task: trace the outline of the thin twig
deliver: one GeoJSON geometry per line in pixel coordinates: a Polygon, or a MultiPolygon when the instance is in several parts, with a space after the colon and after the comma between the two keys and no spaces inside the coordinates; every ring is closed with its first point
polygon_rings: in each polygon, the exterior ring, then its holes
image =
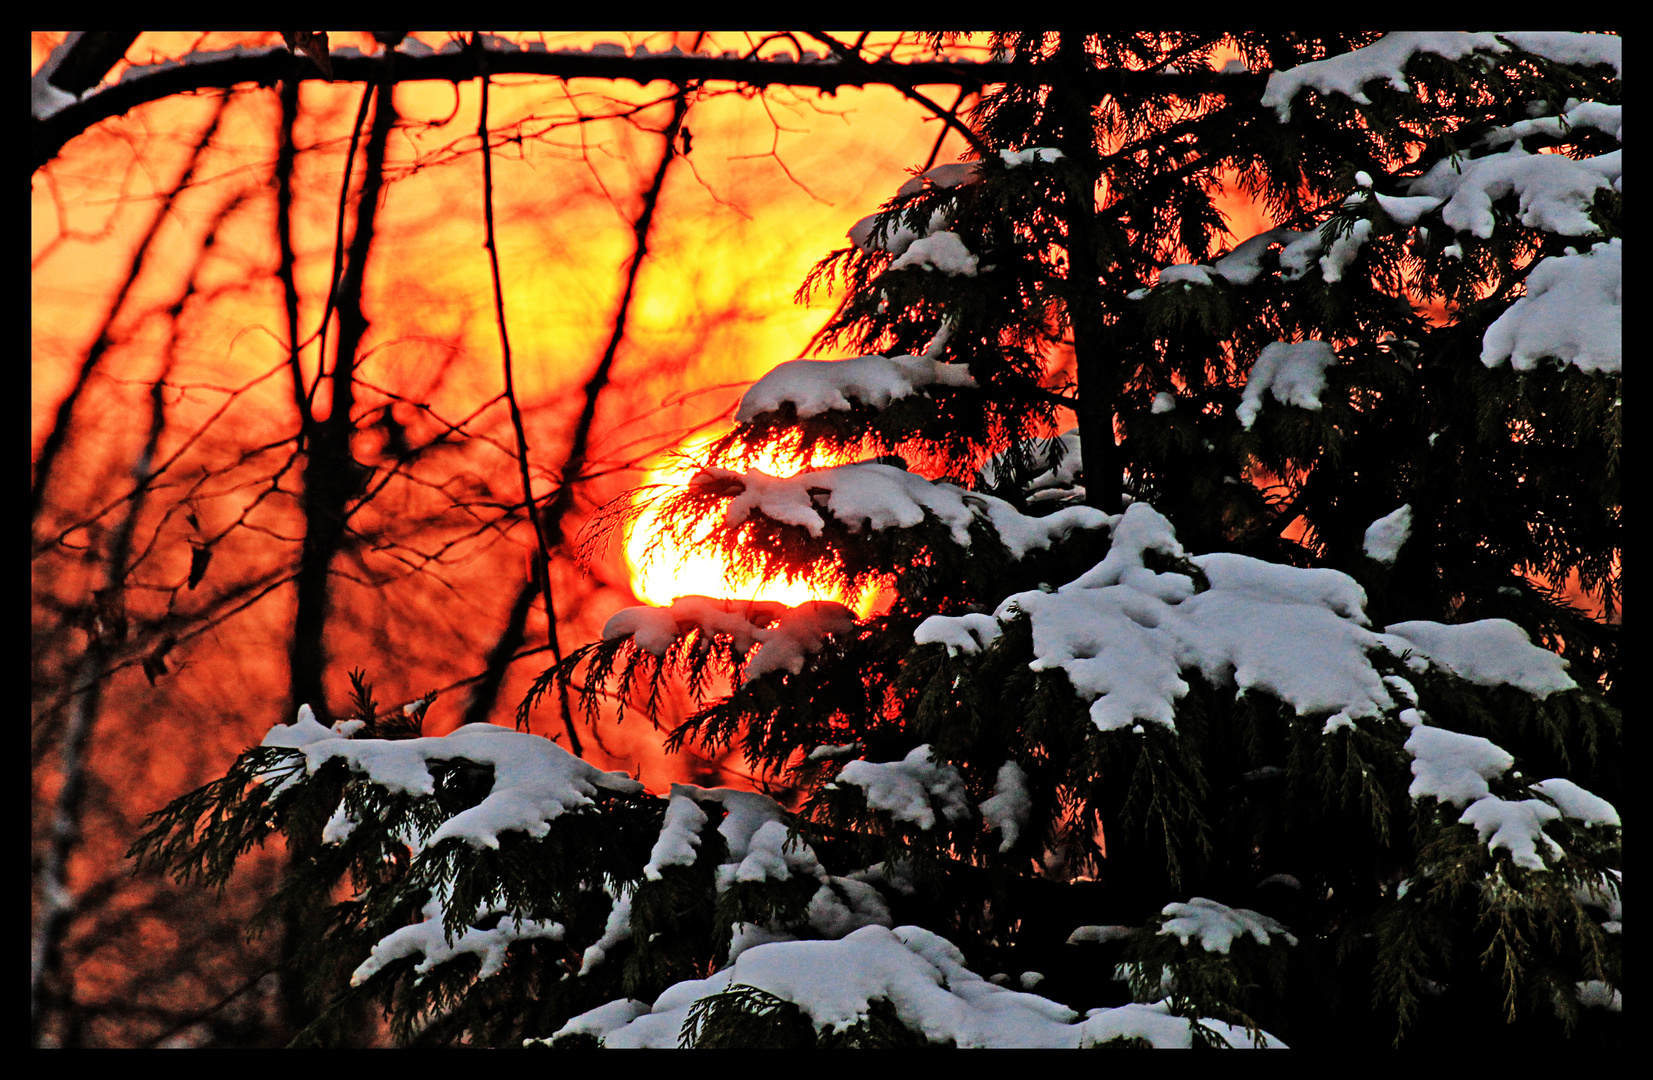
{"type": "MultiPolygon", "coordinates": [[[[535,506],[528,463],[529,448],[521,411],[514,389],[513,365],[505,311],[492,204],[493,189],[490,139],[487,124],[490,79],[485,72],[481,79],[481,100],[478,132],[482,147],[485,246],[489,259],[497,325],[501,342],[505,400],[508,404],[516,442],[516,458],[522,490],[523,506],[535,536],[534,574],[543,598],[547,622],[548,640],[555,662],[561,664],[562,658],[550,570],[550,550],[544,526],[535,506]]],[[[572,752],[583,757],[583,749],[575,727],[565,686],[560,694],[560,709],[572,752]]]]}

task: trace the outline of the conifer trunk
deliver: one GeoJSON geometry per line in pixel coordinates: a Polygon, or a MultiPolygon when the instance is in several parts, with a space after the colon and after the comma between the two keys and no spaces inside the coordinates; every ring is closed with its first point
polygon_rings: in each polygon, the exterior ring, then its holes
{"type": "Polygon", "coordinates": [[[1062,32],[1055,77],[1050,87],[1050,106],[1061,123],[1063,155],[1084,177],[1066,193],[1065,207],[1068,242],[1068,315],[1073,336],[1079,400],[1076,406],[1087,503],[1108,513],[1121,513],[1123,459],[1114,437],[1114,415],[1119,382],[1118,365],[1107,346],[1108,331],[1102,315],[1095,192],[1100,170],[1094,140],[1093,103],[1084,86],[1089,60],[1081,32],[1062,32]]]}

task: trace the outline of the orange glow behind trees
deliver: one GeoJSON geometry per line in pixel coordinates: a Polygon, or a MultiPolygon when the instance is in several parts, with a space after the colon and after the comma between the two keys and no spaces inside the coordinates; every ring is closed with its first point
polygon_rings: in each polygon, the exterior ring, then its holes
{"type": "MultiPolygon", "coordinates": [[[[866,618],[878,605],[879,591],[871,588],[853,596],[829,585],[803,580],[763,580],[732,570],[720,552],[707,543],[713,530],[709,521],[693,531],[694,540],[683,544],[666,526],[658,506],[663,495],[685,486],[707,462],[699,459],[711,439],[695,439],[687,443],[661,465],[649,471],[636,497],[637,513],[624,528],[624,550],[633,592],[645,604],[668,605],[679,596],[694,595],[773,601],[793,606],[811,600],[835,600],[855,609],[858,617],[866,618]]],[[[742,467],[780,476],[794,475],[808,468],[822,468],[855,460],[857,455],[844,455],[841,461],[816,456],[812,461],[782,449],[769,448],[752,455],[742,467]]]]}
{"type": "MultiPolygon", "coordinates": [[[[139,1045],[191,1032],[190,1013],[234,993],[267,1001],[268,987],[237,988],[259,955],[193,893],[131,880],[123,857],[144,812],[210,777],[274,724],[291,720],[287,666],[303,515],[296,372],[325,418],[339,322],[326,318],[338,240],[350,243],[364,168],[359,145],[340,199],[363,83],[307,78],[298,86],[288,232],[297,322],[296,363],[289,369],[278,211],[282,106],[277,90],[254,86],[163,98],[91,127],[34,174],[31,192],[31,452],[38,470],[54,429],[63,437],[32,532],[35,851],[48,846],[64,729],[113,539],[132,514],[132,554],[118,570],[126,631],[115,647],[85,758],[91,792],[66,874],[69,891],[91,900],[70,925],[55,1000],[69,1018],[53,1037],[89,1045],[139,1045]],[[134,491],[152,416],[157,418],[153,482],[134,491]]],[[[697,89],[687,115],[694,146],[671,159],[612,371],[597,392],[588,453],[563,475],[588,381],[613,330],[643,193],[661,157],[674,86],[502,75],[490,89],[495,214],[503,292],[537,503],[573,485],[562,536],[574,538],[591,512],[643,481],[649,461],[725,415],[746,383],[797,352],[828,315],[792,299],[809,266],[935,150],[940,125],[896,90],[697,89]]],[[[533,536],[520,505],[483,230],[477,83],[400,82],[361,303],[369,324],[358,352],[350,449],[366,484],[350,507],[351,541],[331,567],[326,713],[344,714],[350,668],[365,668],[383,708],[441,689],[424,731],[440,735],[469,718],[509,723],[546,643],[547,615],[535,598],[510,634],[533,536]],[[513,658],[480,715],[470,715],[492,650],[513,658]]],[[[592,640],[613,611],[640,601],[618,546],[582,567],[568,546],[551,565],[557,622],[565,644],[592,640]]],[[[666,755],[646,723],[580,731],[594,765],[632,771],[657,791],[674,781],[751,782],[691,754],[666,755]]],[[[276,33],[143,33],[107,77],[193,51],[280,45],[276,33]]],[[[694,34],[519,35],[553,50],[621,40],[625,49],[690,49],[694,34]]],[[[702,51],[751,53],[763,35],[710,34],[702,51]]],[[[35,33],[30,65],[36,70],[64,34],[35,33]]],[[[331,46],[378,51],[366,33],[334,32],[331,46]]],[[[534,718],[534,730],[560,738],[562,722],[553,705],[534,718]]],[[[794,48],[778,39],[760,45],[764,56],[794,48]]],[[[959,154],[956,135],[939,149],[945,161],[959,154]]],[[[415,35],[435,49],[450,37],[415,35]]]]}

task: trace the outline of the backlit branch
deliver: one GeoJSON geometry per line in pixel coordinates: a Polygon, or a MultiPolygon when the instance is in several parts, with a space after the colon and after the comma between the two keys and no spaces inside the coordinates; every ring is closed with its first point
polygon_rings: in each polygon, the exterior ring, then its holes
{"type": "MultiPolygon", "coordinates": [[[[643,85],[660,80],[677,84],[722,82],[751,87],[794,86],[834,92],[844,87],[887,86],[911,92],[920,87],[949,85],[978,90],[990,84],[1022,80],[1030,74],[1025,64],[958,61],[900,62],[893,61],[736,59],[695,55],[615,55],[606,52],[565,50],[554,52],[492,48],[462,49],[456,44],[450,49],[422,57],[399,53],[395,81],[444,81],[457,84],[486,76],[517,74],[630,81],[643,85]]],[[[136,69],[122,81],[31,121],[31,173],[55,157],[67,142],[99,122],[167,97],[250,84],[269,87],[283,81],[324,78],[316,66],[276,45],[263,50],[243,50],[179,64],[136,69]]],[[[1092,71],[1099,91],[1110,92],[1136,81],[1152,80],[1156,91],[1191,96],[1223,92],[1259,96],[1267,80],[1264,74],[1199,72],[1168,74],[1148,72],[1092,71]]],[[[376,79],[376,59],[341,49],[331,55],[332,82],[368,82],[376,79]]]]}

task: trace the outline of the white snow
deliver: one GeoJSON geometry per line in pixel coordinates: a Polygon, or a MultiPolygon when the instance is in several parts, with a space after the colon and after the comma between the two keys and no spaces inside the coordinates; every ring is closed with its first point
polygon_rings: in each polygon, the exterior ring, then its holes
{"type": "Polygon", "coordinates": [[[1409,537],[1412,523],[1412,509],[1410,504],[1405,504],[1396,510],[1372,523],[1364,534],[1363,551],[1369,557],[1381,563],[1392,564],[1409,537]]]}
{"type": "Polygon", "coordinates": [[[990,523],[1013,556],[1019,559],[1031,550],[1047,548],[1076,529],[1101,527],[1109,522],[1108,516],[1090,507],[1070,507],[1037,519],[1022,514],[1004,500],[929,480],[900,468],[874,463],[859,463],[778,478],[758,471],[704,470],[696,477],[696,483],[738,483],[744,489],[732,498],[724,516],[725,525],[738,526],[755,511],[776,522],[801,526],[812,536],[821,536],[828,514],[853,532],[917,527],[929,512],[947,526],[954,542],[966,548],[970,545],[969,525],[980,519],[990,523]]]}
{"type": "MultiPolygon", "coordinates": [[[[1474,683],[1485,686],[1512,685],[1540,698],[1578,686],[1566,673],[1567,661],[1553,653],[1533,645],[1523,629],[1506,619],[1489,619],[1454,625],[1423,621],[1398,623],[1386,627],[1384,633],[1405,640],[1400,644],[1427,660],[1474,683]]],[[[1389,648],[1398,655],[1403,650],[1392,644],[1389,648]]]]}
{"type": "Polygon", "coordinates": [[[832,361],[799,359],[776,366],[751,386],[743,396],[734,419],[742,424],[762,413],[778,410],[785,404],[791,403],[801,419],[836,410],[848,410],[858,406],[882,408],[931,386],[972,387],[976,385],[966,366],[906,355],[889,356],[875,355],[832,361]]]}
{"type": "Polygon", "coordinates": [[[1603,1008],[1612,1012],[1622,1012],[1622,996],[1620,991],[1610,988],[1603,980],[1588,980],[1575,983],[1580,1005],[1584,1007],[1603,1008]]]}
{"type": "Polygon", "coordinates": [[[944,206],[933,211],[927,227],[923,232],[914,231],[897,220],[883,237],[879,236],[877,229],[880,214],[870,215],[859,220],[847,233],[852,242],[864,252],[884,251],[895,257],[901,257],[915,241],[946,229],[950,221],[950,206],[944,206]]]}
{"type": "MultiPolygon", "coordinates": [[[[1383,650],[1397,656],[1411,650],[1415,665],[1435,663],[1483,685],[1511,684],[1538,696],[1573,687],[1558,656],[1531,644],[1515,625],[1498,619],[1457,626],[1426,622],[1395,624],[1379,635],[1366,627],[1364,590],[1350,577],[1333,569],[1296,569],[1226,552],[1191,557],[1211,586],[1199,594],[1187,574],[1151,571],[1142,563],[1146,551],[1185,555],[1168,522],[1147,504],[1133,503],[1116,526],[1107,558],[1077,579],[1052,592],[1030,591],[1008,597],[993,614],[1001,625],[1021,612],[1032,621],[1034,670],[1062,669],[1078,694],[1091,703],[1091,718],[1101,731],[1127,729],[1146,721],[1173,727],[1174,705],[1188,690],[1180,672],[1196,668],[1212,683],[1264,690],[1293,706],[1298,715],[1327,714],[1333,728],[1390,711],[1397,703],[1367,654],[1383,650]]],[[[978,614],[925,619],[914,638],[974,654],[997,638],[978,614]]]]}
{"type": "Polygon", "coordinates": [[[1544,259],[1530,272],[1525,293],[1489,327],[1483,339],[1482,362],[1490,368],[1508,360],[1517,371],[1531,371],[1542,358],[1553,358],[1587,372],[1621,373],[1623,336],[1622,299],[1622,241],[1617,238],[1583,253],[1544,259]]]}
{"type": "MultiPolygon", "coordinates": [[[[1024,457],[1031,462],[1048,462],[1054,452],[1058,452],[1059,460],[1055,466],[1035,476],[1023,484],[1023,490],[1032,493],[1029,501],[1038,500],[1042,492],[1057,498],[1075,494],[1082,497],[1084,488],[1075,486],[1082,467],[1082,457],[1077,429],[1071,429],[1054,439],[1034,437],[1023,444],[1024,457]]],[[[994,486],[1008,476],[1007,454],[995,454],[981,465],[979,487],[994,486]]]]}
{"type": "Polygon", "coordinates": [[[1616,35],[1555,31],[1504,31],[1497,34],[1517,47],[1560,63],[1587,66],[1601,64],[1609,66],[1622,78],[1622,38],[1616,35]]]}
{"type": "Polygon", "coordinates": [[[669,607],[638,606],[622,609],[610,618],[602,631],[605,642],[630,636],[638,648],[662,660],[675,643],[692,632],[730,637],[735,651],[749,657],[743,672],[743,683],[775,671],[801,672],[806,658],[821,650],[830,636],[854,631],[855,613],[836,601],[808,601],[792,608],[774,601],[719,599],[694,595],[676,598],[669,607]]]}
{"type": "Polygon", "coordinates": [[[1405,226],[1413,226],[1425,214],[1440,206],[1443,200],[1435,196],[1391,196],[1380,193],[1374,193],[1375,198],[1384,212],[1398,224],[1405,226]]]}
{"type": "Polygon", "coordinates": [[[700,840],[700,830],[709,820],[707,815],[693,800],[691,790],[674,783],[660,833],[643,872],[646,879],[657,881],[662,879],[662,868],[674,865],[691,865],[695,862],[700,840]]]}
{"type": "Polygon", "coordinates": [[[445,736],[400,740],[344,739],[317,723],[305,707],[297,724],[272,728],[261,745],[294,746],[304,751],[306,770],[312,774],[329,760],[345,760],[352,771],[391,791],[430,796],[436,790],[430,763],[462,759],[494,768],[493,789],[481,803],[448,819],[415,845],[416,851],[429,848],[450,837],[459,837],[473,847],[497,848],[501,832],[518,830],[538,839],[549,831],[549,822],[566,811],[591,804],[599,789],[623,793],[641,793],[643,786],[623,773],[601,771],[543,737],[483,723],[466,725],[445,736]]]}
{"type": "Polygon", "coordinates": [[[1339,361],[1328,342],[1311,340],[1299,343],[1275,342],[1265,347],[1251,369],[1236,414],[1245,428],[1250,429],[1262,407],[1265,393],[1270,393],[1281,402],[1313,410],[1321,408],[1320,395],[1326,387],[1325,370],[1339,361]]]}
{"type": "Polygon", "coordinates": [[[998,770],[993,795],[978,806],[990,829],[1000,829],[1002,839],[998,850],[1003,853],[1014,846],[1031,812],[1032,800],[1027,788],[1027,778],[1025,772],[1015,760],[1007,760],[998,770]]]}
{"type": "Polygon", "coordinates": [[[1444,804],[1464,806],[1489,796],[1488,780],[1499,777],[1515,764],[1513,756],[1487,739],[1418,723],[1413,728],[1404,748],[1414,757],[1411,768],[1414,778],[1408,793],[1414,802],[1432,796],[1444,804]]]}
{"type": "Polygon", "coordinates": [[[1119,925],[1083,925],[1076,928],[1066,940],[1066,944],[1093,943],[1103,943],[1129,938],[1135,931],[1136,927],[1119,925]]]}
{"type": "Polygon", "coordinates": [[[1001,150],[1000,155],[1007,168],[1016,168],[1024,165],[1038,163],[1053,163],[1064,159],[1065,155],[1060,149],[1050,148],[1029,148],[1018,151],[1001,150]]]}
{"type": "Polygon", "coordinates": [[[969,251],[959,234],[949,231],[939,231],[910,242],[903,253],[890,264],[889,269],[893,271],[916,266],[927,271],[938,270],[947,275],[960,276],[976,276],[979,259],[969,251]]]}
{"type": "Polygon", "coordinates": [[[980,651],[997,638],[1000,632],[1000,622],[992,616],[979,613],[970,613],[956,617],[934,616],[926,618],[914,632],[914,642],[919,645],[937,643],[946,645],[950,656],[957,656],[961,653],[972,655],[980,651]]]}
{"type": "Polygon", "coordinates": [[[1543,841],[1554,853],[1559,854],[1559,847],[1542,832],[1544,822],[1561,818],[1561,812],[1548,803],[1538,800],[1505,800],[1489,795],[1470,805],[1460,817],[1460,821],[1476,828],[1480,839],[1492,849],[1506,848],[1517,865],[1533,870],[1544,870],[1544,864],[1537,851],[1537,841],[1543,841]]]}
{"type": "Polygon", "coordinates": [[[1623,169],[1620,151],[1578,161],[1556,154],[1530,154],[1518,145],[1507,150],[1470,160],[1448,157],[1436,163],[1429,172],[1408,184],[1409,194],[1445,199],[1440,215],[1446,226],[1487,240],[1494,230],[1493,202],[1514,193],[1518,198],[1521,224],[1567,236],[1597,235],[1600,231],[1588,215],[1596,190],[1611,190],[1623,169]]]}
{"type": "Polygon", "coordinates": [[[582,964],[579,974],[583,976],[605,961],[609,950],[633,936],[631,921],[632,893],[629,889],[612,893],[613,903],[605,925],[605,929],[599,940],[587,948],[582,955],[582,964]]]}
{"type": "Polygon", "coordinates": [[[931,802],[932,798],[939,802],[946,817],[953,822],[962,822],[972,817],[962,778],[954,765],[935,762],[932,746],[921,743],[900,762],[877,763],[859,760],[846,763],[837,776],[836,783],[862,788],[868,808],[887,811],[897,820],[908,821],[927,831],[935,827],[936,817],[931,802]]]}
{"type": "Polygon", "coordinates": [[[76,102],[76,97],[49,82],[49,78],[85,32],[72,30],[48,55],[38,70],[33,73],[31,83],[31,117],[36,120],[45,120],[63,108],[76,102]]]}
{"type": "MultiPolygon", "coordinates": [[[[494,928],[484,930],[470,925],[450,940],[443,924],[443,914],[449,897],[439,892],[433,894],[422,910],[424,921],[394,930],[374,945],[368,957],[351,975],[351,986],[358,986],[392,961],[414,955],[423,956],[415,967],[416,981],[440,964],[464,954],[473,954],[482,958],[477,978],[488,978],[502,971],[508,947],[515,941],[539,938],[560,941],[564,936],[564,926],[551,921],[523,920],[502,917],[494,928]]],[[[476,917],[501,913],[502,908],[485,906],[476,917]]]]}
{"type": "MultiPolygon", "coordinates": [[[[747,948],[735,963],[707,979],[678,983],[661,994],[647,1014],[638,1014],[634,1006],[613,1003],[578,1017],[558,1033],[581,1031],[599,1035],[608,1047],[676,1048],[681,1027],[694,1003],[734,985],[754,987],[797,1004],[818,1031],[842,1031],[865,1019],[874,1000],[888,1001],[902,1022],[934,1041],[952,1040],[960,1048],[1078,1048],[1120,1036],[1141,1037],[1165,1049],[1192,1045],[1189,1022],[1171,1014],[1168,1002],[1092,1010],[1082,1022],[1072,1010],[1038,995],[997,986],[965,967],[962,954],[950,942],[920,927],[866,926],[839,940],[775,942],[747,948]]],[[[1244,1029],[1205,1019],[1201,1023],[1236,1048],[1252,1045],[1244,1029]]],[[[1269,1036],[1268,1046],[1284,1045],[1269,1036]]]]}
{"type": "Polygon", "coordinates": [[[1318,237],[1314,232],[1306,233],[1292,229],[1277,228],[1252,236],[1238,245],[1230,252],[1216,261],[1214,267],[1216,272],[1234,285],[1243,286],[1252,284],[1263,271],[1261,257],[1272,246],[1288,247],[1306,235],[1318,237]]]}
{"type": "Polygon", "coordinates": [[[1175,264],[1164,267],[1160,272],[1156,284],[1161,287],[1179,283],[1185,288],[1195,285],[1208,286],[1213,284],[1211,279],[1216,270],[1212,267],[1199,264],[1175,264]]]}
{"type": "Polygon", "coordinates": [[[1603,825],[1617,827],[1621,825],[1619,814],[1611,803],[1564,778],[1553,778],[1531,785],[1534,792],[1541,794],[1554,801],[1562,816],[1589,825],[1603,825]]]}
{"type": "Polygon", "coordinates": [[[928,188],[951,188],[975,181],[979,176],[979,164],[975,162],[958,162],[933,167],[903,184],[898,190],[898,196],[908,196],[928,188]]]}
{"type": "Polygon", "coordinates": [[[1431,53],[1449,60],[1456,60],[1475,52],[1501,53],[1509,50],[1493,34],[1437,31],[1391,33],[1366,47],[1271,74],[1259,104],[1275,110],[1281,122],[1290,121],[1292,100],[1302,88],[1312,88],[1322,94],[1340,94],[1359,104],[1369,104],[1370,100],[1362,91],[1363,84],[1382,79],[1402,91],[1410,89],[1402,69],[1418,53],[1431,53]]]}
{"type": "Polygon", "coordinates": [[[1184,946],[1195,940],[1204,951],[1227,954],[1235,938],[1248,934],[1260,945],[1267,946],[1272,935],[1279,935],[1294,946],[1298,940],[1273,919],[1247,909],[1235,909],[1202,897],[1192,897],[1188,903],[1172,903],[1165,906],[1160,913],[1169,917],[1158,932],[1162,936],[1176,936],[1184,946]]]}
{"type": "Polygon", "coordinates": [[[1360,249],[1370,237],[1372,225],[1369,219],[1361,219],[1354,222],[1349,232],[1336,238],[1327,252],[1320,260],[1323,280],[1330,284],[1340,281],[1344,272],[1354,261],[1360,249]]]}
{"type": "Polygon", "coordinates": [[[1525,138],[1536,136],[1563,140],[1574,128],[1585,128],[1600,131],[1617,139],[1621,138],[1622,106],[1570,98],[1563,112],[1557,116],[1539,116],[1494,129],[1481,138],[1479,145],[1491,148],[1503,147],[1525,138]]]}

